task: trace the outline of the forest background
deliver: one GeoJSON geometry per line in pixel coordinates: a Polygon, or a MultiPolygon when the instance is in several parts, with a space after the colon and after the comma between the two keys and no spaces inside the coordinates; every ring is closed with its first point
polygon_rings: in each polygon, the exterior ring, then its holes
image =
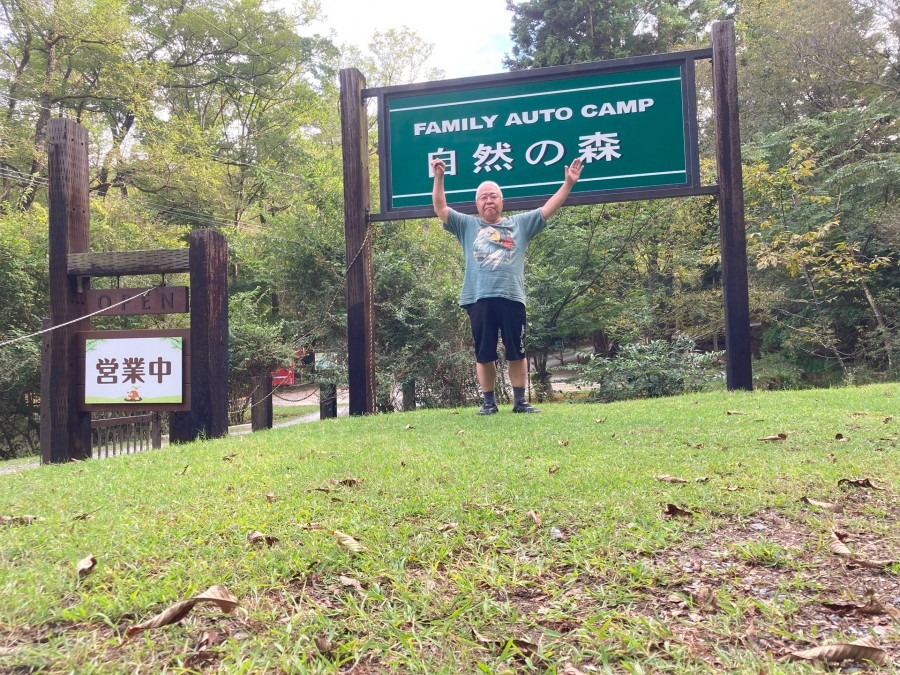
{"type": "MultiPolygon", "coordinates": [[[[404,27],[373,34],[369,45],[341,45],[305,30],[323,11],[315,1],[287,11],[254,0],[0,0],[0,343],[35,332],[48,311],[47,234],[47,121],[53,116],[71,116],[88,128],[91,140],[91,248],[96,251],[184,247],[193,228],[216,228],[229,240],[230,392],[237,409],[252,377],[288,363],[298,349],[330,354],[338,367],[316,375],[329,382],[345,379],[346,331],[343,196],[337,75],[340,67],[358,67],[372,88],[442,78],[429,64],[432,46],[404,27]]],[[[900,162],[900,14],[896,0],[509,0],[512,44],[504,66],[516,70],[708,47],[710,22],[731,18],[737,34],[755,387],[786,388],[880,381],[900,376],[900,213],[897,208],[900,162]]],[[[697,353],[724,349],[717,206],[710,196],[564,208],[530,248],[527,275],[533,383],[539,398],[549,392],[549,356],[563,348],[591,345],[585,380],[626,383],[623,396],[669,393],[662,380],[636,385],[633,378],[654,369],[676,375],[674,389],[689,387],[693,366],[708,365],[697,353]]],[[[397,392],[414,393],[419,406],[462,405],[476,396],[467,320],[457,302],[463,264],[458,246],[434,218],[373,224],[377,406],[383,412],[401,407],[397,392]]],[[[0,458],[37,453],[40,338],[30,338],[0,348],[0,458]]],[[[698,81],[704,183],[715,183],[708,62],[699,61],[698,81]]],[[[181,326],[187,316],[96,318],[96,329],[181,326]]],[[[370,126],[372,194],[378,196],[374,109],[370,126]]],[[[160,283],[157,277],[105,281],[130,287],[160,283]]],[[[187,283],[173,274],[166,283],[187,283]]]]}

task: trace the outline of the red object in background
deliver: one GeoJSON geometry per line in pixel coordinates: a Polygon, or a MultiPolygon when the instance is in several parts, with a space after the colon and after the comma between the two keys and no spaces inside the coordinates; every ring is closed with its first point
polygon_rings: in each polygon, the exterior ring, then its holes
{"type": "Polygon", "coordinates": [[[282,368],[277,370],[272,373],[273,382],[273,386],[291,386],[295,384],[295,372],[292,366],[291,368],[282,368]]]}

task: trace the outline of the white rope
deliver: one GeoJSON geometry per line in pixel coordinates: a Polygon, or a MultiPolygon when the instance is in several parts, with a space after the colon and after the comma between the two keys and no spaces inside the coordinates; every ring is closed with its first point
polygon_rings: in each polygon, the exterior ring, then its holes
{"type": "Polygon", "coordinates": [[[110,309],[119,305],[125,304],[137,298],[145,296],[153,290],[162,286],[158,285],[147,289],[131,297],[103,308],[94,312],[58,325],[7,341],[0,343],[0,348],[55,330],[92,317],[105,312],[110,309]]]}

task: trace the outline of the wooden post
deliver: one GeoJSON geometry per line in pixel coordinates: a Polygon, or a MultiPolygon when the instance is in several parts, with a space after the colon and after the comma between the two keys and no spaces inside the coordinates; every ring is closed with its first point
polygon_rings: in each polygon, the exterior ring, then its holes
{"type": "Polygon", "coordinates": [[[734,28],[732,22],[720,21],[712,25],[712,65],[719,193],[720,243],[723,280],[726,352],[726,377],[728,389],[752,390],[752,378],[746,238],[744,212],[737,77],[734,28]]]}
{"type": "MultiPolygon", "coordinates": [[[[89,286],[89,280],[67,274],[69,254],[87,252],[89,248],[89,206],[88,139],[87,130],[75,121],[67,118],[52,118],[48,124],[49,147],[48,155],[49,185],[49,276],[51,325],[58,326],[87,313],[83,291],[89,286]]],[[[43,463],[55,463],[86,459],[91,456],[91,415],[78,410],[79,391],[76,372],[79,362],[74,336],[76,332],[90,329],[90,320],[84,320],[52,331],[46,339],[42,367],[42,418],[41,453],[43,463]]]]}
{"type": "Polygon", "coordinates": [[[347,318],[349,407],[351,416],[374,413],[375,391],[374,356],[374,298],[372,278],[372,252],[371,231],[368,221],[370,205],[368,139],[367,115],[362,96],[366,81],[360,71],[354,68],[340,70],[340,95],[343,156],[347,318]]]}
{"type": "Polygon", "coordinates": [[[170,439],[175,442],[188,442],[201,437],[209,439],[226,436],[228,429],[228,399],[227,390],[228,354],[227,248],[227,241],[223,235],[213,230],[195,230],[191,233],[189,259],[191,287],[190,307],[191,337],[191,411],[172,413],[170,417],[170,439]]]}
{"type": "Polygon", "coordinates": [[[259,376],[251,378],[253,388],[251,398],[251,428],[254,432],[273,428],[273,402],[272,398],[273,386],[273,379],[271,375],[259,376]]]}
{"type": "Polygon", "coordinates": [[[336,384],[330,384],[322,383],[320,386],[320,419],[337,418],[337,389],[336,384]]]}
{"type": "Polygon", "coordinates": [[[151,414],[150,433],[151,449],[160,449],[162,446],[162,432],[161,413],[157,411],[153,411],[151,414]]]}

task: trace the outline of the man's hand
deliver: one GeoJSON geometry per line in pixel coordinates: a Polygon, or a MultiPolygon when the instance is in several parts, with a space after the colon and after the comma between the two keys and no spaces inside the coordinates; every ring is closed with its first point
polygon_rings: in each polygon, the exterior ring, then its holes
{"type": "Polygon", "coordinates": [[[567,199],[573,187],[580,177],[583,167],[582,158],[578,157],[572,161],[571,165],[565,167],[564,181],[557,192],[552,196],[548,200],[541,209],[542,214],[545,220],[549,219],[567,199]]]}
{"type": "Polygon", "coordinates": [[[432,160],[431,167],[435,178],[443,178],[445,171],[446,166],[443,160],[439,158],[435,158],[437,159],[432,160]]]}
{"type": "Polygon", "coordinates": [[[573,161],[571,165],[565,167],[565,177],[564,182],[571,187],[579,180],[583,167],[582,159],[579,157],[573,161]]]}

